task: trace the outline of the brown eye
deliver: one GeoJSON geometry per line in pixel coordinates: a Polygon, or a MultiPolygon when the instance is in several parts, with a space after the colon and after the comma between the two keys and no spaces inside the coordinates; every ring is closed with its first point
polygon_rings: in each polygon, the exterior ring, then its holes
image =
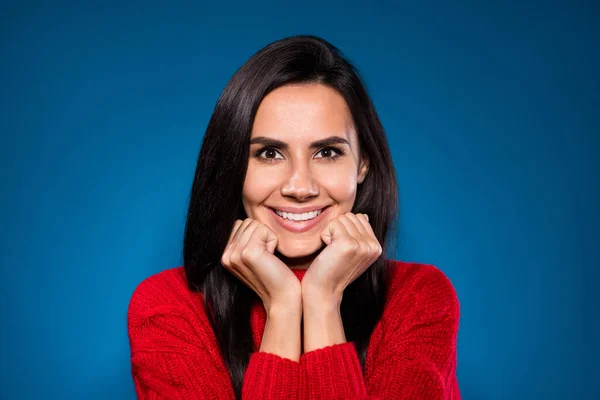
{"type": "Polygon", "coordinates": [[[323,149],[322,151],[322,155],[325,157],[330,157],[332,152],[331,153],[331,149],[323,149]]]}
{"type": "Polygon", "coordinates": [[[334,159],[338,157],[343,154],[343,151],[333,147],[328,147],[321,149],[318,154],[322,155],[323,156],[317,158],[319,158],[334,159]]]}
{"type": "Polygon", "coordinates": [[[265,151],[266,158],[274,158],[276,154],[276,151],[272,150],[273,149],[269,149],[265,151]]]}
{"type": "Polygon", "coordinates": [[[279,152],[276,150],[272,148],[265,148],[260,151],[256,154],[257,156],[258,157],[262,159],[273,160],[280,158],[282,158],[279,152]],[[279,157],[276,156],[280,155],[279,156],[279,157]]]}

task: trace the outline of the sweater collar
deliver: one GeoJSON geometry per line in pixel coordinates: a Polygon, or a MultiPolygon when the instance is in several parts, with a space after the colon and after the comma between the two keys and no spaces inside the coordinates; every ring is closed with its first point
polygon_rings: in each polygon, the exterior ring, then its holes
{"type": "Polygon", "coordinates": [[[291,269],[295,276],[296,276],[301,282],[303,278],[307,270],[308,269],[291,269]]]}

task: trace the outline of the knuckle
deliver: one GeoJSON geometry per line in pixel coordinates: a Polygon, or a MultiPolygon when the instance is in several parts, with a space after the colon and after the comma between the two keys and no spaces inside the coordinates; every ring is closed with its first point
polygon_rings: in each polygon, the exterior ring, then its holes
{"type": "Polygon", "coordinates": [[[365,243],[360,246],[360,251],[363,255],[368,256],[372,254],[373,250],[373,248],[367,243],[365,243]]]}
{"type": "Polygon", "coordinates": [[[248,248],[244,248],[240,253],[240,258],[242,262],[247,263],[251,261],[253,257],[252,250],[248,248]]]}
{"type": "Polygon", "coordinates": [[[230,260],[230,262],[232,266],[238,266],[242,264],[242,261],[239,252],[235,252],[231,255],[230,260]]]}
{"type": "Polygon", "coordinates": [[[359,243],[353,238],[349,238],[351,239],[345,240],[342,244],[342,251],[347,254],[351,254],[355,253],[359,251],[360,247],[359,243]]]}

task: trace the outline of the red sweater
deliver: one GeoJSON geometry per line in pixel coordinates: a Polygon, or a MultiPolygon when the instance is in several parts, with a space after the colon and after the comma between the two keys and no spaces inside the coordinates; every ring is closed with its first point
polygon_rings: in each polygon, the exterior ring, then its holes
{"type": "MultiPolygon", "coordinates": [[[[265,352],[259,352],[266,316],[262,303],[257,302],[252,309],[251,320],[255,351],[251,356],[244,378],[242,393],[243,399],[437,399],[460,400],[460,395],[456,375],[456,344],[459,321],[459,304],[453,285],[440,270],[431,265],[391,261],[388,265],[392,270],[387,301],[383,315],[373,331],[368,348],[364,376],[353,343],[337,344],[302,354],[298,362],[265,352]]],[[[128,310],[128,328],[131,350],[132,373],[138,399],[234,399],[233,389],[213,331],[201,302],[202,294],[188,289],[183,266],[161,272],[146,279],[134,291],[128,310]]],[[[306,270],[292,270],[301,280],[306,270]]]]}

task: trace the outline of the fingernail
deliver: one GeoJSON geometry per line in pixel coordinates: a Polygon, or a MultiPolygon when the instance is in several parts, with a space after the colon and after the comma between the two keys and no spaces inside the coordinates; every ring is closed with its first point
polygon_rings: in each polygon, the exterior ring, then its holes
{"type": "Polygon", "coordinates": [[[369,220],[369,216],[366,214],[364,214],[367,220],[368,222],[369,220]]]}

